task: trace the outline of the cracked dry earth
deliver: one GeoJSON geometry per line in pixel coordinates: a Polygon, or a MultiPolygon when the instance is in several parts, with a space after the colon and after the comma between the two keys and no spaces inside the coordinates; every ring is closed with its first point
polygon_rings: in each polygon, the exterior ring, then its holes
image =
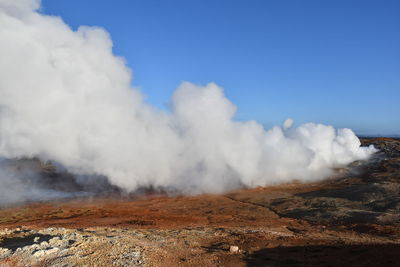
{"type": "Polygon", "coordinates": [[[221,195],[206,195],[186,197],[146,196],[132,198],[124,197],[97,197],[28,204],[0,209],[0,266],[344,266],[400,266],[400,140],[387,138],[362,139],[363,144],[373,144],[381,150],[370,162],[357,162],[346,168],[340,169],[333,178],[320,182],[306,184],[296,183],[276,186],[242,190],[221,195]]]}

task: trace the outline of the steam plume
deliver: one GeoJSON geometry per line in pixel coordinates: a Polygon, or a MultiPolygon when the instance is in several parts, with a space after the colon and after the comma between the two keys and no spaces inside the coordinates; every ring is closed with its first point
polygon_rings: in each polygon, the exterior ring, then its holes
{"type": "Polygon", "coordinates": [[[224,96],[222,88],[213,83],[201,86],[185,82],[178,87],[172,97],[172,107],[170,112],[159,111],[143,102],[141,93],[131,86],[131,72],[126,66],[123,59],[112,54],[112,42],[107,32],[100,28],[83,26],[76,31],[71,30],[60,18],[43,15],[37,12],[41,2],[33,0],[0,0],[0,158],[38,158],[57,162],[75,174],[93,174],[107,177],[110,183],[129,191],[145,186],[171,188],[186,193],[219,192],[244,186],[250,187],[290,181],[296,179],[307,181],[327,177],[333,167],[341,166],[356,160],[366,159],[376,150],[372,147],[360,147],[360,141],[350,129],[335,129],[330,126],[310,123],[294,128],[291,120],[286,121],[283,127],[274,127],[268,131],[255,121],[240,122],[232,120],[237,108],[224,96]]]}

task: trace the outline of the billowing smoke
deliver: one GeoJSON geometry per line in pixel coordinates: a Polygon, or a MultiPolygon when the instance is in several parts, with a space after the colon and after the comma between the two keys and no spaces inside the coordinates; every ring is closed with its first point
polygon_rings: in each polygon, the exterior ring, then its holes
{"type": "MultiPolygon", "coordinates": [[[[16,160],[0,159],[0,206],[2,206],[29,201],[44,201],[61,198],[87,197],[96,193],[96,189],[86,188],[82,185],[78,184],[70,175],[61,173],[54,177],[54,172],[48,169],[37,160],[33,159],[24,159],[16,160]]],[[[53,166],[49,164],[47,167],[53,166]]]]}
{"type": "MultiPolygon", "coordinates": [[[[335,129],[330,126],[310,123],[294,127],[291,119],[287,120],[282,127],[277,126],[267,131],[256,121],[241,122],[233,120],[236,108],[223,94],[223,89],[212,83],[200,86],[185,82],[178,87],[172,97],[170,111],[166,112],[158,110],[144,103],[141,93],[131,86],[131,72],[126,66],[124,60],[112,54],[112,42],[107,32],[100,28],[83,26],[74,32],[58,17],[46,16],[35,11],[41,6],[39,0],[0,0],[0,158],[39,158],[44,162],[50,160],[64,166],[69,172],[79,175],[106,176],[110,183],[129,192],[141,187],[165,188],[187,193],[220,192],[245,186],[249,187],[260,186],[297,180],[307,181],[324,178],[331,173],[332,168],[345,165],[353,161],[366,159],[376,150],[372,147],[360,147],[360,141],[350,129],[335,129]]],[[[8,179],[2,177],[0,187],[7,187],[14,175],[7,175],[8,179]]]]}

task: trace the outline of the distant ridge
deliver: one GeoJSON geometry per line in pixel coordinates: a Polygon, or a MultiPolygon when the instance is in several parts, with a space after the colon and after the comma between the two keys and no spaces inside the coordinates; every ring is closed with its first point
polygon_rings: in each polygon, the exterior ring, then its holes
{"type": "Polygon", "coordinates": [[[384,135],[385,134],[380,135],[382,134],[365,135],[367,134],[358,134],[356,135],[360,138],[380,138],[378,137],[392,138],[399,139],[400,138],[400,134],[384,135]]]}

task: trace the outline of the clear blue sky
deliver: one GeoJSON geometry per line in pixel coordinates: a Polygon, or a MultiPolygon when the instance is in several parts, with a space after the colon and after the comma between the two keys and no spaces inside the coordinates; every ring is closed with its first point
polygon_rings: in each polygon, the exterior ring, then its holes
{"type": "Polygon", "coordinates": [[[173,90],[184,80],[200,84],[215,82],[224,88],[229,99],[238,106],[237,120],[255,119],[268,127],[279,124],[288,117],[294,118],[297,124],[310,121],[330,124],[336,127],[350,127],[360,134],[400,134],[400,1],[380,0],[371,1],[367,0],[286,1],[282,0],[163,0],[43,0],[42,13],[60,16],[74,29],[81,25],[94,25],[103,27],[111,34],[114,44],[114,53],[126,58],[128,65],[134,72],[133,85],[141,88],[150,103],[162,109],[166,109],[173,90]]]}

